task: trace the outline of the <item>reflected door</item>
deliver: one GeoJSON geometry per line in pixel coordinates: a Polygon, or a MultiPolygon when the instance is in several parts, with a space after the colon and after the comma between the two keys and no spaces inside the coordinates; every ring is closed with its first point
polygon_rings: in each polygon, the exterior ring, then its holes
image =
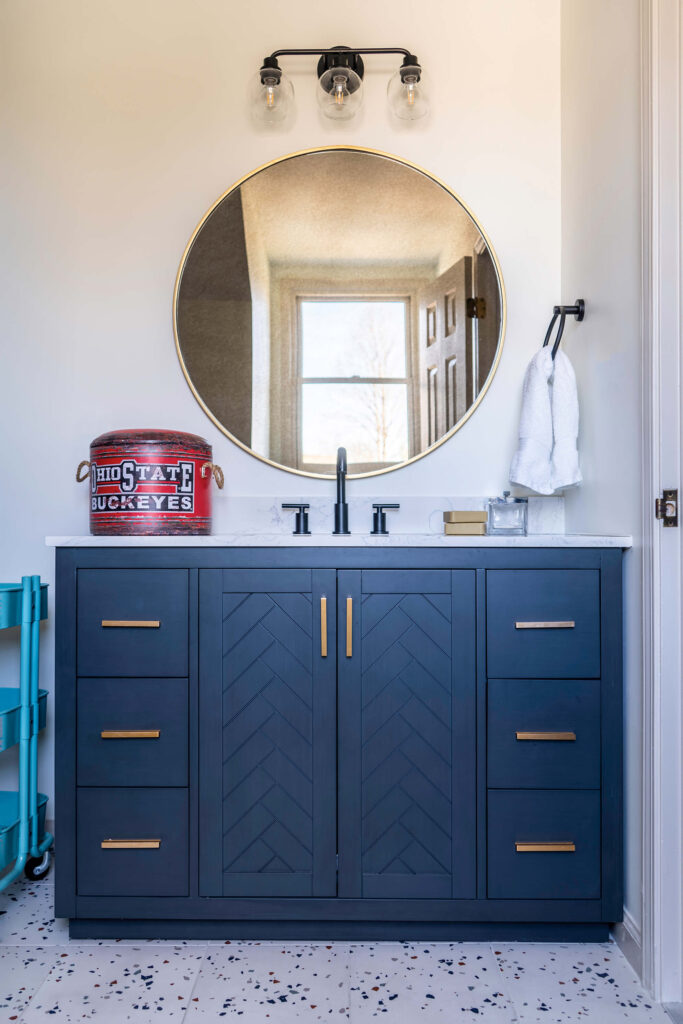
{"type": "Polygon", "coordinates": [[[473,290],[478,299],[477,315],[472,324],[476,335],[478,393],[483,388],[495,360],[498,346],[501,314],[500,305],[500,296],[495,266],[488,248],[484,246],[473,256],[473,290]]]}
{"type": "Polygon", "coordinates": [[[466,412],[476,393],[475,380],[475,354],[472,342],[472,321],[468,314],[468,300],[472,294],[472,258],[468,256],[459,260],[432,283],[420,290],[418,315],[419,319],[420,411],[421,448],[425,448],[433,444],[457,423],[466,412]]]}

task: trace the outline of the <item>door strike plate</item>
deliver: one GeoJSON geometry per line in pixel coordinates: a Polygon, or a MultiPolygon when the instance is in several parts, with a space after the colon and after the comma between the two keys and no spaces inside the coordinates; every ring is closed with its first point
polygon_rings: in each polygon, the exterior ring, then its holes
{"type": "Polygon", "coordinates": [[[678,489],[665,489],[662,493],[662,497],[655,500],[655,515],[656,519],[661,520],[664,527],[678,527],[678,489]]]}

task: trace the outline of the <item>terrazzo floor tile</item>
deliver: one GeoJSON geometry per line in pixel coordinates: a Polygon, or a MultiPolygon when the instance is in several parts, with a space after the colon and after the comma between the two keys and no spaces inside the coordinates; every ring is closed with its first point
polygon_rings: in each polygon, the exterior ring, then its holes
{"type": "Polygon", "coordinates": [[[509,1024],[514,1020],[514,1013],[505,994],[495,959],[488,944],[472,943],[413,943],[352,944],[349,957],[351,1023],[357,1024],[377,1018],[407,1023],[414,1021],[488,1021],[509,1024]]]}
{"type": "Polygon", "coordinates": [[[339,944],[321,945],[313,944],[237,942],[211,946],[204,957],[191,999],[186,1024],[233,1019],[248,1024],[283,1024],[303,1020],[311,1022],[348,1019],[348,980],[346,967],[348,947],[339,944]]]}
{"type": "Polygon", "coordinates": [[[61,944],[68,941],[68,924],[65,919],[54,919],[54,888],[52,882],[47,880],[36,882],[21,881],[14,884],[0,897],[0,948],[5,945],[42,946],[61,944]]]}
{"type": "Polygon", "coordinates": [[[619,949],[613,944],[356,943],[307,943],[94,939],[69,941],[67,921],[53,919],[53,883],[51,877],[41,882],[18,881],[0,897],[0,1024],[29,1024],[55,1018],[65,1021],[141,1022],[163,1018],[191,1024],[232,1019],[260,1024],[342,1019],[357,1024],[384,1017],[405,1024],[415,1022],[479,1020],[511,1024],[573,1024],[593,1020],[601,1024],[671,1024],[663,1009],[649,1000],[619,949]]]}
{"type": "Polygon", "coordinates": [[[80,949],[72,948],[60,951],[59,960],[32,999],[21,1020],[21,1024],[36,1024],[50,1020],[66,1024],[94,1020],[99,1024],[121,1024],[130,1020],[145,1024],[154,1019],[183,1022],[201,959],[201,951],[191,947],[157,950],[145,946],[133,947],[92,946],[80,949]]]}
{"type": "Polygon", "coordinates": [[[565,1024],[593,1020],[598,1024],[670,1024],[665,1011],[649,999],[618,947],[612,943],[556,944],[530,944],[496,945],[491,947],[498,961],[500,983],[511,999],[520,1024],[565,1024]]]}
{"type": "Polygon", "coordinates": [[[0,1024],[18,1021],[33,995],[48,976],[58,954],[54,947],[32,948],[21,946],[0,947],[0,1024]]]}
{"type": "Polygon", "coordinates": [[[206,944],[203,940],[156,939],[82,938],[71,940],[68,934],[68,920],[54,918],[54,884],[51,877],[39,882],[29,882],[23,879],[17,881],[4,893],[0,893],[0,949],[6,945],[68,945],[72,946],[117,945],[193,946],[206,944]]]}

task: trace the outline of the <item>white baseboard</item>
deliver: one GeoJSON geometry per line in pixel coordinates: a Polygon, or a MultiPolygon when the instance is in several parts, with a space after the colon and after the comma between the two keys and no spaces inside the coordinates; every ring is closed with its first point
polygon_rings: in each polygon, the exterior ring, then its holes
{"type": "Polygon", "coordinates": [[[683,1004],[679,1003],[674,1004],[663,1004],[664,1009],[675,1024],[683,1024],[683,1004]]]}
{"type": "Polygon", "coordinates": [[[624,915],[623,922],[615,924],[612,930],[613,937],[631,966],[639,978],[642,978],[642,966],[643,962],[641,938],[641,929],[628,910],[624,907],[624,915]]]}

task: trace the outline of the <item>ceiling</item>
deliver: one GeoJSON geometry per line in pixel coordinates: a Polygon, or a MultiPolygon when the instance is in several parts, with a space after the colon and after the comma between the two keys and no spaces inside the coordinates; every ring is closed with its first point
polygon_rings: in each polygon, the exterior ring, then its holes
{"type": "Polygon", "coordinates": [[[247,246],[257,244],[270,264],[321,262],[376,263],[422,265],[441,271],[452,264],[459,254],[470,253],[479,232],[464,208],[443,188],[426,175],[392,159],[365,152],[342,150],[300,155],[265,168],[241,185],[247,246]]]}

